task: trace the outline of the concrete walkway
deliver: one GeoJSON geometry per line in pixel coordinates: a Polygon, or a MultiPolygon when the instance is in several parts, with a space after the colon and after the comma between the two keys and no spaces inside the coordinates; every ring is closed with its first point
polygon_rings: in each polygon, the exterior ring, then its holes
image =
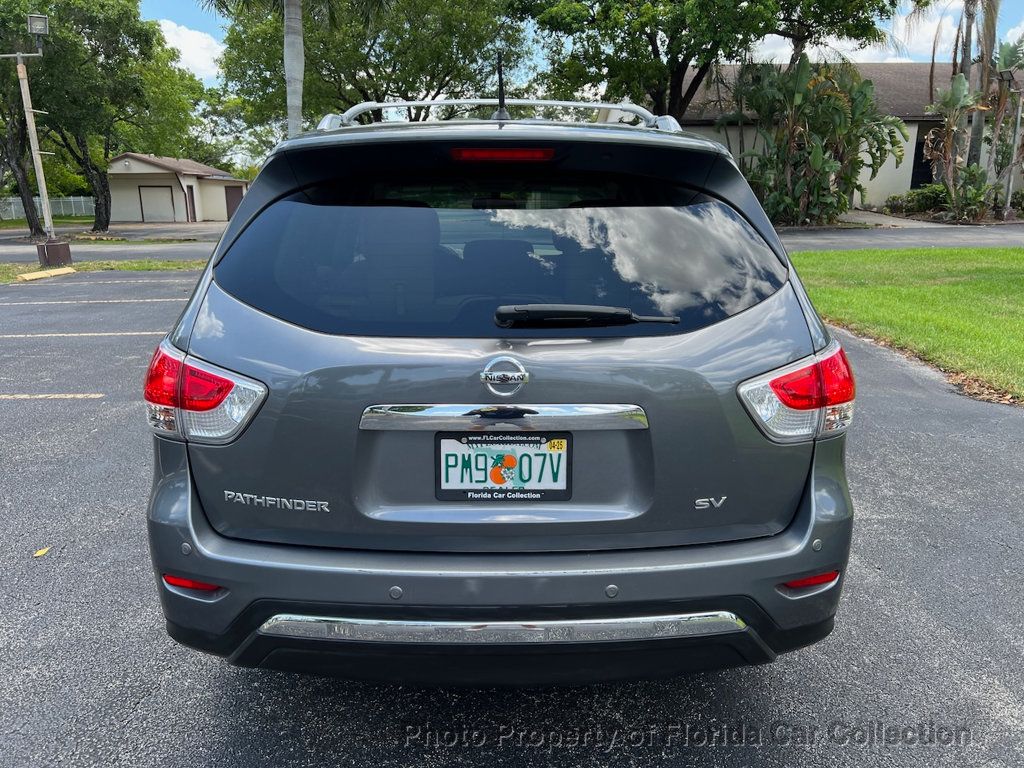
{"type": "Polygon", "coordinates": [[[860,224],[874,227],[920,229],[949,227],[950,225],[937,222],[923,221],[892,216],[872,211],[855,209],[840,217],[842,223],[860,224]]]}

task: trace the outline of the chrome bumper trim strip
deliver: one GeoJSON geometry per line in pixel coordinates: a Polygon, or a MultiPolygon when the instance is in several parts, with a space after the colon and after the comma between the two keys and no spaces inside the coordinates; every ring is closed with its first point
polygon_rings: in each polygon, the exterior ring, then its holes
{"type": "Polygon", "coordinates": [[[488,644],[499,645],[545,643],[582,643],[712,636],[743,631],[747,624],[734,613],[723,611],[697,613],[597,619],[483,622],[453,621],[405,621],[280,614],[268,619],[258,630],[261,635],[307,639],[342,640],[362,642],[448,644],[488,644]]]}
{"type": "Polygon", "coordinates": [[[648,428],[647,414],[640,406],[628,404],[512,404],[495,404],[373,405],[364,410],[359,427],[363,430],[452,431],[485,429],[496,431],[545,431],[640,430],[648,428]]]}

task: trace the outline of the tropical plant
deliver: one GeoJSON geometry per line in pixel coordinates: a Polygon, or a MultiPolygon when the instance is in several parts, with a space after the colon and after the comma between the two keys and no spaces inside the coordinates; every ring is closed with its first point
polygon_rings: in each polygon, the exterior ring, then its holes
{"type": "MultiPolygon", "coordinates": [[[[970,86],[974,62],[979,61],[978,91],[986,95],[991,87],[994,71],[991,64],[996,52],[996,30],[1002,0],[963,0],[961,12],[958,18],[956,33],[950,54],[952,62],[951,80],[961,73],[970,86]],[[973,54],[973,45],[976,37],[980,48],[977,57],[973,54]]],[[[965,114],[957,132],[958,153],[966,155],[968,164],[979,164],[984,132],[984,119],[975,120],[969,133],[964,130],[967,118],[965,114]]],[[[941,37],[947,28],[942,24],[937,24],[933,41],[929,82],[929,94],[936,93],[934,75],[941,37]]]]}
{"type": "Polygon", "coordinates": [[[878,113],[872,82],[860,78],[853,66],[811,65],[805,54],[790,71],[768,64],[748,64],[740,68],[733,90],[733,101],[743,107],[718,121],[721,129],[733,123],[741,127],[752,122],[758,136],[753,149],[742,154],[740,164],[773,221],[780,224],[814,224],[830,222],[849,209],[854,196],[865,192],[860,178],[867,167],[873,179],[888,158],[902,163],[908,132],[900,119],[878,113]]]}
{"type": "MultiPolygon", "coordinates": [[[[237,20],[256,15],[276,15],[283,19],[283,66],[286,91],[287,129],[288,136],[294,136],[302,131],[302,110],[305,67],[305,50],[303,25],[304,15],[303,0],[199,0],[201,5],[237,20]]],[[[335,28],[339,22],[339,3],[335,0],[306,0],[305,13],[316,19],[318,23],[335,28]]],[[[374,15],[390,6],[390,0],[360,0],[354,4],[361,20],[368,23],[374,15]]]]}
{"type": "Polygon", "coordinates": [[[948,210],[951,216],[958,220],[971,219],[970,212],[979,177],[975,171],[969,171],[969,183],[962,183],[961,176],[965,168],[964,159],[960,152],[960,137],[965,129],[967,117],[987,108],[979,104],[978,94],[971,91],[964,73],[958,73],[952,80],[950,89],[939,91],[936,101],[925,109],[928,113],[938,115],[942,122],[926,134],[923,147],[924,156],[932,165],[933,177],[941,180],[946,189],[948,210]]]}

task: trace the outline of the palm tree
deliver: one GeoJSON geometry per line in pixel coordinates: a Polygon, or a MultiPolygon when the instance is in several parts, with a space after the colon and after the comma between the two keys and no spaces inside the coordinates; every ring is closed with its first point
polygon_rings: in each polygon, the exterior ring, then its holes
{"type": "MultiPolygon", "coordinates": [[[[996,53],[997,37],[997,26],[1001,0],[969,0],[965,5],[965,16],[969,5],[974,5],[975,15],[979,10],[982,15],[981,23],[978,28],[979,62],[978,91],[986,97],[991,87],[994,72],[991,64],[996,53]]],[[[968,157],[968,165],[979,165],[984,133],[985,120],[983,113],[976,113],[973,119],[968,157]]],[[[969,56],[969,33],[965,38],[965,50],[968,55],[962,58],[961,64],[969,82],[970,78],[971,61],[969,56]]]]}
{"type": "MultiPolygon", "coordinates": [[[[973,45],[976,33],[978,38],[980,66],[977,90],[986,95],[991,87],[993,71],[990,65],[995,54],[996,32],[1001,0],[964,0],[963,7],[958,23],[957,32],[951,53],[954,64],[953,75],[963,74],[968,84],[971,84],[972,67],[974,62],[973,45]]],[[[967,165],[977,165],[980,161],[980,154],[983,141],[985,121],[983,115],[975,112],[969,136],[963,130],[958,140],[967,151],[967,165]]],[[[932,50],[932,71],[934,71],[939,39],[943,28],[940,23],[936,29],[932,50]]],[[[933,77],[930,77],[930,89],[934,88],[933,77]]],[[[945,10],[949,9],[952,3],[947,3],[945,10]]]]}
{"type": "MultiPolygon", "coordinates": [[[[287,133],[289,137],[296,135],[302,131],[302,94],[304,77],[303,0],[198,0],[202,7],[229,16],[246,13],[275,13],[283,16],[284,28],[284,42],[283,61],[286,87],[287,133]]],[[[323,18],[332,26],[336,25],[340,1],[336,0],[310,0],[307,9],[315,15],[323,18]]],[[[369,23],[376,14],[388,10],[392,0],[357,0],[353,4],[364,22],[369,23]]]]}

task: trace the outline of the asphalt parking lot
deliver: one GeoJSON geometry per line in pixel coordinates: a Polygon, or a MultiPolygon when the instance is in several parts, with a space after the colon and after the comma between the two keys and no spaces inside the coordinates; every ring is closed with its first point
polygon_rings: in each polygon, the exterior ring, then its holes
{"type": "Polygon", "coordinates": [[[936,372],[846,334],[842,337],[859,377],[858,411],[848,453],[859,522],[837,629],[828,640],[763,667],[707,673],[674,680],[548,690],[417,689],[240,669],[175,645],[164,633],[146,548],[144,506],[150,479],[149,435],[144,425],[139,384],[152,349],[184,305],[195,273],[83,273],[33,284],[0,286],[0,675],[0,766],[364,766],[419,765],[980,766],[1014,768],[1024,764],[1024,678],[1020,573],[1024,520],[1024,410],[960,397],[936,372]],[[891,727],[952,744],[881,744],[891,727]]]}

